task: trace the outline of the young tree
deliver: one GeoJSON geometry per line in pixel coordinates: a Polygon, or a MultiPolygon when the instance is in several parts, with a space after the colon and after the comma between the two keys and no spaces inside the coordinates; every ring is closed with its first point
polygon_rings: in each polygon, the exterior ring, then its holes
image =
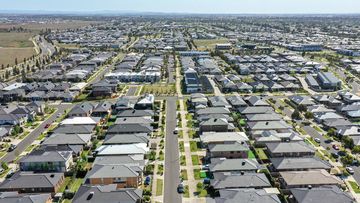
{"type": "Polygon", "coordinates": [[[292,119],[296,120],[300,120],[301,119],[300,114],[301,113],[297,110],[295,110],[292,114],[292,116],[291,114],[292,119]]]}

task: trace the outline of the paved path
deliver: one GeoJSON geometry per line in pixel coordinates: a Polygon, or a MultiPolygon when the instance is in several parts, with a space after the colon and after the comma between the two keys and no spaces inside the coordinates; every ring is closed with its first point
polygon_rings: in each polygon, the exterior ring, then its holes
{"type": "Polygon", "coordinates": [[[166,131],[165,140],[166,138],[165,145],[165,169],[164,192],[164,203],[181,203],[182,199],[181,195],[177,193],[177,187],[180,182],[180,173],[179,154],[178,137],[173,132],[176,126],[176,98],[168,98],[166,105],[166,131]]]}
{"type": "Polygon", "coordinates": [[[126,96],[136,96],[135,93],[136,95],[137,88],[140,88],[136,86],[130,86],[127,93],[126,92],[126,96]]]}
{"type": "Polygon", "coordinates": [[[74,106],[71,104],[60,104],[62,105],[52,106],[57,108],[57,111],[53,114],[46,120],[43,122],[26,137],[19,143],[14,151],[8,153],[4,156],[1,158],[0,162],[5,162],[9,163],[15,160],[18,155],[19,155],[30,145],[39,137],[39,135],[45,131],[45,126],[52,123],[57,119],[57,115],[60,114],[64,114],[64,111],[74,106]]]}

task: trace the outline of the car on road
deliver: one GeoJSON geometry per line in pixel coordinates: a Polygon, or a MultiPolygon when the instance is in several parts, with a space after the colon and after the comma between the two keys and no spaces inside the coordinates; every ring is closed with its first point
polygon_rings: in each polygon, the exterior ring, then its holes
{"type": "Polygon", "coordinates": [[[175,134],[178,134],[178,128],[174,128],[176,129],[172,132],[175,134]]]}
{"type": "Polygon", "coordinates": [[[61,115],[61,113],[58,113],[57,115],[58,119],[61,115]]]}
{"type": "Polygon", "coordinates": [[[8,147],[8,152],[14,151],[15,150],[17,146],[15,144],[11,144],[9,148],[8,147]]]}
{"type": "Polygon", "coordinates": [[[314,138],[314,141],[317,143],[321,143],[321,142],[320,138],[314,138]]]}
{"type": "Polygon", "coordinates": [[[46,124],[44,128],[46,129],[50,127],[51,124],[46,124]]]}
{"type": "Polygon", "coordinates": [[[333,146],[332,144],[333,149],[338,150],[340,149],[339,146],[338,146],[334,144],[333,146]]]}
{"type": "Polygon", "coordinates": [[[177,188],[177,192],[181,194],[184,193],[185,193],[184,185],[181,183],[180,183],[177,188]]]}
{"type": "Polygon", "coordinates": [[[350,175],[354,174],[354,172],[353,168],[349,167],[346,167],[346,171],[350,174],[352,174],[350,175]]]}
{"type": "Polygon", "coordinates": [[[327,145],[328,144],[332,143],[333,140],[329,139],[328,139],[324,141],[327,145]]]}
{"type": "Polygon", "coordinates": [[[336,159],[339,158],[339,155],[335,153],[331,153],[331,156],[336,159]]]}

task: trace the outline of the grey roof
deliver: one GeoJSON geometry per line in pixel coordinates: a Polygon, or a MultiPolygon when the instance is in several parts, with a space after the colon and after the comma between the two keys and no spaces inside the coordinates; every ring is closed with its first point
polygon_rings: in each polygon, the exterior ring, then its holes
{"type": "Polygon", "coordinates": [[[324,187],[310,188],[312,189],[306,188],[295,188],[290,190],[293,195],[294,199],[299,203],[330,203],[328,202],[335,203],[356,203],[355,199],[350,196],[350,194],[346,193],[341,190],[336,186],[322,186],[324,187]]]}
{"type": "Polygon", "coordinates": [[[265,174],[261,173],[254,173],[236,174],[216,173],[214,178],[211,182],[211,186],[216,190],[220,189],[241,188],[258,188],[271,187],[271,185],[265,174]]]}
{"type": "Polygon", "coordinates": [[[244,142],[242,143],[236,142],[232,142],[234,143],[217,144],[209,144],[208,149],[211,152],[222,152],[229,151],[227,152],[234,151],[248,151],[249,149],[248,145],[244,142]]]}
{"type": "Polygon", "coordinates": [[[94,108],[93,112],[106,112],[110,110],[112,106],[112,103],[108,101],[104,101],[100,103],[94,108]]]}
{"type": "Polygon", "coordinates": [[[247,100],[251,106],[269,106],[269,104],[260,97],[256,96],[252,96],[248,98],[247,99],[247,100]]]}
{"type": "Polygon", "coordinates": [[[210,114],[230,114],[230,113],[229,109],[222,107],[207,107],[209,108],[201,109],[197,110],[196,113],[197,115],[210,114]]]}
{"type": "Polygon", "coordinates": [[[46,188],[53,187],[59,183],[59,181],[64,177],[63,173],[43,173],[23,172],[19,172],[15,174],[10,178],[7,179],[6,178],[2,184],[1,182],[0,189],[17,188],[22,189],[22,188],[26,189],[37,188],[46,188]]]}
{"type": "Polygon", "coordinates": [[[315,186],[316,185],[340,185],[344,182],[335,176],[330,174],[325,170],[321,169],[322,170],[301,171],[292,171],[280,172],[280,174],[283,180],[286,184],[287,185],[293,187],[298,187],[311,185],[315,186]]]}
{"type": "Polygon", "coordinates": [[[259,164],[256,160],[257,159],[233,159],[217,158],[213,158],[215,159],[211,159],[211,163],[209,166],[211,172],[217,172],[236,171],[255,171],[259,169],[260,169],[261,166],[259,164]]]}
{"type": "Polygon", "coordinates": [[[145,163],[144,156],[140,155],[125,155],[121,156],[104,156],[96,157],[94,161],[94,166],[95,164],[102,165],[121,164],[130,164],[134,165],[138,164],[140,167],[145,165],[145,163]]]}
{"type": "Polygon", "coordinates": [[[242,107],[238,108],[239,112],[242,114],[270,114],[274,113],[274,111],[272,107],[264,106],[253,106],[249,107],[242,107]]]}
{"type": "Polygon", "coordinates": [[[301,142],[290,142],[272,143],[266,143],[266,147],[269,148],[267,149],[273,153],[288,153],[299,152],[297,153],[304,152],[315,152],[315,149],[304,142],[300,141],[301,142]]]}
{"type": "Polygon", "coordinates": [[[50,201],[51,199],[51,195],[49,194],[32,194],[34,195],[26,194],[20,194],[12,192],[7,192],[3,193],[0,193],[0,203],[47,203],[49,199],[50,201]]]}
{"type": "Polygon", "coordinates": [[[231,105],[236,106],[247,106],[247,103],[239,96],[231,96],[227,97],[227,99],[231,105]]]}
{"type": "Polygon", "coordinates": [[[250,129],[254,131],[259,130],[278,130],[287,129],[291,129],[292,127],[284,121],[282,120],[278,121],[266,121],[252,122],[248,122],[247,124],[250,129]]]}
{"type": "Polygon", "coordinates": [[[151,118],[154,114],[155,113],[151,110],[137,110],[133,109],[135,110],[126,110],[122,111],[117,114],[117,117],[146,117],[144,116],[148,117],[150,116],[151,118]]]}
{"type": "Polygon", "coordinates": [[[20,163],[31,162],[61,162],[66,161],[72,157],[72,152],[70,151],[50,151],[36,150],[20,159],[20,163]]]}
{"type": "Polygon", "coordinates": [[[148,143],[149,141],[149,137],[148,139],[147,133],[136,133],[132,134],[110,134],[106,135],[105,139],[103,144],[124,144],[141,143],[148,143]]]}
{"type": "Polygon", "coordinates": [[[138,123],[145,124],[149,124],[153,123],[153,120],[148,118],[140,117],[121,117],[116,119],[115,124],[134,124],[138,123]]]}
{"type": "Polygon", "coordinates": [[[141,198],[142,200],[142,195],[143,191],[140,189],[129,188],[123,189],[117,189],[117,185],[115,184],[110,184],[112,185],[96,186],[82,185],[77,192],[74,197],[72,202],[75,203],[105,202],[108,203],[137,203],[141,198]],[[91,198],[90,200],[89,198],[89,193],[93,194],[91,198]]]}
{"type": "Polygon", "coordinates": [[[132,124],[117,124],[113,125],[109,128],[107,132],[110,134],[119,133],[150,133],[153,131],[153,127],[148,124],[136,123],[132,124]]]}
{"type": "Polygon", "coordinates": [[[274,113],[270,113],[272,114],[250,114],[246,115],[247,120],[250,121],[278,121],[282,119],[282,116],[278,114],[274,113]]]}
{"type": "Polygon", "coordinates": [[[69,111],[69,115],[76,114],[85,114],[83,113],[87,114],[92,113],[90,112],[94,109],[94,105],[89,102],[84,102],[79,104],[78,104],[72,108],[70,112],[69,111]]]}
{"type": "Polygon", "coordinates": [[[315,157],[305,157],[301,158],[270,158],[271,162],[276,170],[295,170],[302,169],[300,170],[317,169],[331,169],[331,164],[325,161],[315,157]]]}
{"type": "Polygon", "coordinates": [[[138,177],[139,175],[130,165],[122,164],[120,165],[93,165],[92,169],[87,173],[85,179],[98,178],[110,178],[129,177],[138,177]]]}
{"type": "Polygon", "coordinates": [[[69,126],[71,125],[66,126],[60,126],[54,130],[54,133],[67,134],[87,134],[92,133],[95,127],[96,126],[90,125],[75,125],[69,126]]]}
{"type": "Polygon", "coordinates": [[[268,193],[266,190],[262,189],[227,189],[223,190],[220,190],[220,197],[215,198],[215,202],[218,203],[237,203],[244,202],[244,200],[248,202],[255,203],[281,203],[281,202],[277,195],[272,193],[268,193]]]}
{"type": "Polygon", "coordinates": [[[42,145],[87,145],[91,139],[92,135],[90,134],[55,134],[57,133],[53,134],[42,143],[42,145]]]}

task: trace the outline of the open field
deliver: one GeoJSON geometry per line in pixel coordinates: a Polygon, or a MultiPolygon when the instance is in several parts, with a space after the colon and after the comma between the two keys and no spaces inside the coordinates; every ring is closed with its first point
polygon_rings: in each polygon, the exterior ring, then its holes
{"type": "Polygon", "coordinates": [[[35,34],[28,32],[23,33],[21,32],[0,32],[0,47],[7,48],[23,48],[32,47],[34,46],[30,39],[35,34]]]}
{"type": "Polygon", "coordinates": [[[14,27],[17,28],[21,27],[25,29],[27,29],[31,31],[38,32],[42,30],[49,29],[55,30],[60,29],[58,30],[73,29],[78,28],[94,24],[101,23],[98,21],[91,21],[73,20],[64,20],[60,22],[54,22],[38,23],[18,24],[0,24],[0,29],[9,29],[14,27]]]}
{"type": "Polygon", "coordinates": [[[12,65],[14,65],[15,61],[15,58],[17,58],[19,63],[23,61],[24,58],[28,58],[35,54],[36,53],[34,49],[35,48],[28,47],[30,48],[0,48],[0,67],[3,63],[6,68],[7,64],[12,65]]]}
{"type": "Polygon", "coordinates": [[[225,39],[208,39],[194,40],[194,44],[196,45],[198,50],[213,50],[215,49],[215,45],[217,44],[228,43],[228,40],[224,38],[225,39]]]}

